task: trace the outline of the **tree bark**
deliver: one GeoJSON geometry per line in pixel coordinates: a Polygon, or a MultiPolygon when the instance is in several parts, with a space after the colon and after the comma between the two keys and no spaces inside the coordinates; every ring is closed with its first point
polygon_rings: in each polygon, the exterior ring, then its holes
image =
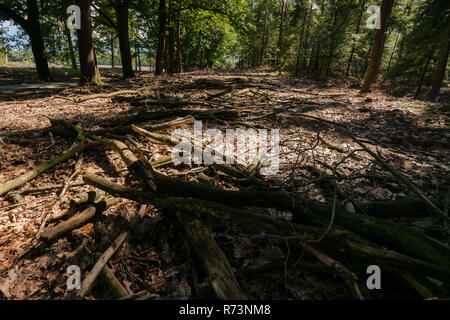
{"type": "Polygon", "coordinates": [[[303,19],[302,23],[302,27],[299,40],[298,52],[297,55],[296,64],[295,75],[297,76],[299,75],[300,67],[300,62],[301,52],[303,48],[303,37],[305,29],[306,21],[306,19],[303,19]]]}
{"type": "Polygon", "coordinates": [[[176,71],[177,73],[181,73],[183,72],[182,61],[182,48],[181,29],[181,23],[178,16],[177,23],[176,42],[177,43],[176,64],[176,71]]]}
{"type": "Polygon", "coordinates": [[[370,91],[371,85],[376,82],[380,61],[383,45],[384,36],[386,29],[388,20],[393,2],[393,0],[383,0],[380,12],[381,17],[380,26],[382,28],[376,30],[375,35],[372,46],[370,60],[367,72],[364,80],[362,86],[361,91],[366,92],[370,91]]]}
{"type": "Polygon", "coordinates": [[[415,97],[419,97],[419,96],[423,83],[425,77],[429,67],[430,61],[433,55],[433,50],[431,50],[429,54],[422,72],[419,81],[417,90],[415,94],[415,97]]]}
{"type": "Polygon", "coordinates": [[[450,26],[450,18],[447,18],[445,31],[444,31],[441,45],[440,54],[439,60],[435,76],[435,78],[430,95],[432,99],[436,98],[442,85],[446,70],[447,63],[449,54],[449,48],[450,26]]]}
{"type": "Polygon", "coordinates": [[[81,11],[81,29],[77,31],[78,35],[79,43],[79,55],[81,74],[80,82],[83,83],[97,84],[101,83],[100,76],[97,65],[95,59],[93,43],[92,38],[92,27],[91,6],[92,0],[77,0],[76,3],[80,7],[81,11]]]}
{"type": "Polygon", "coordinates": [[[115,66],[114,55],[114,36],[115,35],[111,34],[110,46],[111,54],[111,66],[113,70],[115,66]]]}
{"type": "Polygon", "coordinates": [[[0,12],[4,13],[9,18],[22,27],[29,36],[36,67],[39,79],[43,81],[51,81],[50,73],[41,31],[39,19],[39,9],[37,0],[26,0],[27,6],[26,12],[27,18],[22,17],[21,15],[10,8],[5,3],[0,3],[0,12]]]}
{"type": "MultiPolygon", "coordinates": [[[[356,33],[354,34],[359,34],[359,32],[361,24],[361,20],[364,12],[365,6],[367,0],[362,0],[361,3],[361,9],[356,29],[356,33]]],[[[356,46],[357,45],[353,44],[346,70],[346,75],[344,76],[348,77],[350,72],[350,69],[353,58],[354,53],[356,46]]]]}
{"type": "Polygon", "coordinates": [[[166,20],[167,20],[166,15],[166,0],[159,0],[159,21],[158,42],[157,53],[156,57],[155,68],[155,75],[161,75],[163,72],[164,59],[166,43],[165,42],[166,20]]]}
{"type": "Polygon", "coordinates": [[[169,23],[168,46],[168,73],[171,74],[175,73],[175,29],[174,12],[173,8],[172,1],[169,0],[169,14],[168,19],[169,23]]]}
{"type": "Polygon", "coordinates": [[[122,64],[123,78],[130,78],[134,76],[134,73],[132,67],[132,61],[130,45],[129,36],[128,20],[129,10],[129,0],[116,0],[116,9],[118,22],[117,25],[118,29],[117,29],[119,41],[121,55],[122,64]]]}
{"type": "Polygon", "coordinates": [[[75,55],[73,46],[71,33],[65,23],[65,32],[66,34],[69,51],[70,61],[71,59],[72,68],[77,71],[77,67],[75,55]]]}
{"type": "Polygon", "coordinates": [[[281,74],[281,62],[282,50],[283,38],[282,40],[284,25],[285,14],[286,8],[286,4],[285,0],[280,0],[280,20],[279,29],[278,42],[277,61],[277,66],[279,74],[280,76],[281,74]]]}

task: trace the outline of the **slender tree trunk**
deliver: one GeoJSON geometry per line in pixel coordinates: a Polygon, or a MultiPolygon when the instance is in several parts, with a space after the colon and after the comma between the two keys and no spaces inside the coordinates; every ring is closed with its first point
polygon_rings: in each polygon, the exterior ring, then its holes
{"type": "Polygon", "coordinates": [[[266,7],[265,16],[263,32],[263,35],[260,52],[259,62],[259,66],[261,66],[263,62],[265,52],[269,35],[268,34],[268,23],[269,15],[269,11],[266,7]]]}
{"type": "Polygon", "coordinates": [[[123,78],[130,78],[134,76],[132,65],[132,60],[130,44],[129,35],[129,29],[128,25],[129,15],[129,4],[130,0],[116,0],[117,26],[117,30],[118,34],[120,51],[121,55],[123,78]]]}
{"type": "Polygon", "coordinates": [[[330,46],[327,64],[326,70],[325,77],[328,78],[331,68],[332,61],[334,54],[334,46],[336,39],[336,34],[337,16],[338,14],[337,7],[334,12],[334,17],[333,26],[331,34],[331,38],[332,37],[330,46]]]}
{"type": "Polygon", "coordinates": [[[302,70],[306,69],[307,57],[307,46],[309,39],[311,22],[313,11],[313,2],[311,2],[309,10],[309,15],[306,29],[306,33],[304,41],[303,50],[303,51],[302,70]]]}
{"type": "Polygon", "coordinates": [[[139,43],[137,41],[137,54],[138,62],[139,70],[141,73],[142,69],[141,63],[140,48],[139,43]]]}
{"type": "MultiPolygon", "coordinates": [[[[355,34],[359,34],[361,24],[362,16],[363,16],[366,3],[367,0],[362,0],[361,3],[361,8],[359,16],[355,34]]],[[[352,63],[353,57],[355,50],[356,46],[357,45],[353,44],[348,63],[347,65],[346,74],[345,76],[347,77],[349,76],[350,68],[352,63]]]]}
{"type": "Polygon", "coordinates": [[[302,26],[299,39],[299,43],[297,55],[296,64],[295,75],[297,76],[299,75],[300,67],[300,62],[303,43],[303,37],[305,29],[306,22],[307,18],[305,17],[302,22],[302,26]]]}
{"type": "Polygon", "coordinates": [[[81,74],[80,83],[86,83],[97,84],[101,83],[95,57],[92,38],[92,27],[91,6],[92,0],[77,0],[76,3],[80,7],[81,17],[81,29],[77,31],[78,35],[79,49],[79,55],[81,74]]]}
{"type": "Polygon", "coordinates": [[[171,74],[175,73],[176,69],[175,60],[175,31],[174,12],[172,2],[173,1],[169,0],[169,16],[168,14],[169,23],[168,48],[168,70],[169,74],[171,74]]]}
{"type": "Polygon", "coordinates": [[[69,50],[69,55],[73,70],[77,70],[77,67],[75,55],[73,46],[71,33],[66,24],[64,22],[66,36],[69,50]]]}
{"type": "Polygon", "coordinates": [[[176,72],[178,73],[182,73],[183,72],[182,61],[182,48],[181,29],[181,24],[179,18],[177,20],[177,30],[176,35],[177,51],[176,68],[176,72]]]}
{"type": "Polygon", "coordinates": [[[389,74],[391,65],[392,63],[393,57],[395,53],[400,35],[400,33],[398,33],[395,41],[394,47],[390,56],[387,69],[386,72],[386,74],[389,74]]]}
{"type": "Polygon", "coordinates": [[[166,14],[166,0],[159,0],[159,21],[158,42],[157,53],[156,57],[155,68],[155,75],[161,75],[163,72],[164,59],[165,51],[165,43],[166,19],[167,21],[166,14]]]}
{"type": "Polygon", "coordinates": [[[376,82],[380,61],[383,45],[384,36],[386,29],[388,20],[393,2],[393,0],[383,0],[380,12],[381,16],[381,28],[376,30],[375,35],[372,46],[370,60],[367,72],[361,88],[361,92],[366,92],[370,91],[371,85],[376,82]]]}
{"type": "Polygon", "coordinates": [[[194,65],[196,69],[198,69],[200,64],[201,59],[200,54],[202,37],[200,36],[198,40],[198,41],[195,52],[194,56],[195,62],[192,64],[194,65]]]}
{"type": "Polygon", "coordinates": [[[433,84],[430,95],[432,99],[436,98],[442,85],[445,76],[446,68],[448,60],[449,52],[450,25],[450,18],[447,19],[444,31],[440,50],[440,54],[438,63],[433,84]]]}
{"type": "Polygon", "coordinates": [[[280,18],[279,31],[278,42],[277,59],[276,64],[277,62],[277,66],[279,73],[280,76],[281,74],[281,61],[283,38],[284,21],[285,15],[286,4],[285,0],[280,0],[280,18]]]}
{"type": "Polygon", "coordinates": [[[426,73],[428,70],[429,64],[433,55],[433,51],[432,49],[428,55],[428,57],[422,72],[420,78],[418,85],[417,92],[416,90],[415,96],[418,97],[420,93],[426,73]]]}
{"type": "Polygon", "coordinates": [[[135,71],[138,71],[138,46],[136,38],[134,41],[134,49],[135,55],[134,53],[135,65],[135,71]]]}
{"type": "Polygon", "coordinates": [[[114,36],[115,35],[111,34],[110,46],[111,54],[111,66],[113,70],[115,66],[114,55],[114,36]]]}

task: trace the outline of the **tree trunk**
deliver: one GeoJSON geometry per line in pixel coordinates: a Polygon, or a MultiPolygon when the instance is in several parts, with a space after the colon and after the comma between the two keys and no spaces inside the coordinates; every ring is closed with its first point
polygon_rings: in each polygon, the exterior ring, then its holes
{"type": "Polygon", "coordinates": [[[269,30],[268,25],[269,15],[270,13],[268,9],[266,8],[264,24],[262,41],[261,45],[259,61],[259,66],[261,66],[263,62],[266,48],[269,36],[268,34],[269,30]]]}
{"type": "Polygon", "coordinates": [[[75,55],[73,46],[71,33],[69,29],[67,27],[65,23],[65,32],[66,34],[69,51],[70,60],[72,65],[73,70],[77,70],[77,67],[75,55]]]}
{"type": "Polygon", "coordinates": [[[111,52],[111,66],[113,70],[115,66],[114,55],[114,36],[115,35],[111,34],[110,46],[111,52]]]}
{"type": "Polygon", "coordinates": [[[298,50],[296,62],[295,76],[297,76],[299,75],[300,67],[300,63],[301,53],[303,45],[303,37],[305,29],[306,21],[305,17],[302,22],[302,27],[300,35],[299,42],[298,50]]]}
{"type": "Polygon", "coordinates": [[[369,92],[372,84],[376,82],[379,66],[381,59],[380,59],[382,51],[384,36],[386,29],[388,20],[393,2],[393,0],[383,0],[380,12],[381,16],[381,28],[376,30],[375,35],[372,46],[370,60],[365,78],[362,85],[361,92],[369,92]]]}
{"type": "Polygon", "coordinates": [[[280,76],[281,74],[281,64],[282,46],[283,42],[282,40],[284,24],[285,12],[286,4],[285,0],[280,0],[280,17],[279,32],[278,41],[277,60],[277,66],[279,73],[280,76]]]}
{"type": "Polygon", "coordinates": [[[76,3],[80,7],[81,15],[81,29],[77,31],[78,35],[79,49],[79,55],[81,74],[80,83],[86,83],[97,84],[101,83],[100,77],[95,59],[92,37],[92,27],[91,6],[92,0],[77,0],[76,3]]]}
{"type": "Polygon", "coordinates": [[[176,73],[181,73],[183,72],[182,61],[182,48],[181,29],[181,24],[178,17],[177,22],[177,31],[176,35],[177,49],[176,73]]]}
{"type": "Polygon", "coordinates": [[[398,41],[400,37],[400,33],[398,33],[394,44],[394,47],[390,56],[387,69],[386,71],[386,75],[388,75],[390,71],[390,69],[395,51],[397,47],[398,41]]]}
{"type": "Polygon", "coordinates": [[[442,85],[446,70],[447,63],[449,54],[449,48],[450,26],[450,18],[447,18],[445,30],[443,34],[442,42],[440,51],[440,55],[435,76],[435,78],[430,95],[432,99],[436,98],[439,93],[440,88],[442,85]]]}
{"type": "Polygon", "coordinates": [[[117,29],[118,34],[120,50],[121,54],[123,77],[126,78],[130,78],[134,76],[132,65],[132,61],[130,45],[129,36],[128,20],[129,8],[129,0],[116,0],[116,8],[118,23],[117,22],[118,31],[117,29]]]}
{"type": "Polygon", "coordinates": [[[31,45],[34,58],[39,79],[43,81],[50,81],[51,79],[44,44],[40,27],[39,16],[39,10],[37,0],[28,0],[27,2],[28,8],[27,15],[28,13],[27,26],[26,30],[30,38],[31,45]]]}
{"type": "MultiPolygon", "coordinates": [[[[361,3],[361,9],[356,29],[356,33],[354,34],[359,34],[359,32],[361,24],[362,16],[363,16],[366,3],[367,0],[362,0],[361,3]]],[[[349,75],[351,65],[353,58],[354,53],[356,46],[357,45],[353,44],[349,60],[347,66],[346,75],[344,76],[348,77],[349,75]]]]}
{"type": "Polygon", "coordinates": [[[169,21],[169,25],[168,46],[168,70],[169,74],[171,74],[175,73],[175,30],[174,17],[174,13],[172,3],[173,2],[169,0],[169,15],[168,17],[169,21]]]}
{"type": "Polygon", "coordinates": [[[432,49],[429,54],[424,68],[419,81],[417,90],[415,94],[415,97],[419,97],[419,96],[423,83],[426,73],[428,70],[429,64],[434,52],[432,49]]]}
{"type": "Polygon", "coordinates": [[[338,9],[336,8],[334,12],[333,26],[331,34],[331,38],[332,37],[330,46],[327,64],[325,76],[327,79],[331,71],[331,67],[332,61],[334,54],[334,47],[336,39],[336,29],[337,21],[338,9]]]}
{"type": "Polygon", "coordinates": [[[309,10],[309,15],[306,29],[306,33],[304,41],[303,50],[302,71],[306,69],[307,57],[307,44],[309,39],[311,22],[313,11],[313,4],[312,1],[309,10]]]}
{"type": "Polygon", "coordinates": [[[137,56],[138,62],[137,64],[139,68],[139,71],[142,71],[141,60],[140,53],[140,49],[138,41],[136,41],[137,51],[137,56]]]}
{"type": "Polygon", "coordinates": [[[163,72],[164,59],[165,51],[165,40],[166,22],[167,18],[166,17],[166,0],[159,0],[159,22],[158,43],[157,52],[155,66],[155,75],[161,75],[163,72]]]}

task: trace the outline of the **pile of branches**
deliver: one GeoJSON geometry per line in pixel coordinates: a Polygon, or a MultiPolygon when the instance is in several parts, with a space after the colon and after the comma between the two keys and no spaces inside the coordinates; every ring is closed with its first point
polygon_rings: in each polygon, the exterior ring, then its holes
{"type": "MultiPolygon", "coordinates": [[[[224,190],[208,184],[183,180],[163,174],[154,169],[171,163],[171,156],[152,162],[148,161],[152,152],[133,139],[133,135],[144,137],[152,142],[172,147],[179,143],[159,132],[193,123],[194,119],[215,121],[226,126],[259,127],[251,121],[270,117],[287,110],[273,110],[264,117],[252,115],[252,110],[231,106],[225,107],[215,99],[231,92],[243,85],[241,81],[233,81],[224,86],[220,92],[200,100],[183,100],[164,97],[156,99],[142,92],[119,92],[105,96],[122,101],[126,100],[135,106],[165,105],[168,109],[161,111],[145,111],[105,129],[86,131],[82,126],[60,119],[50,119],[52,125],[49,129],[52,133],[76,139],[70,150],[41,165],[17,178],[0,186],[0,196],[13,191],[56,165],[82,153],[108,149],[118,153],[136,182],[133,187],[118,184],[107,178],[91,173],[83,175],[83,183],[96,188],[96,192],[80,195],[81,201],[94,201],[104,194],[110,195],[104,201],[95,202],[69,219],[49,227],[43,221],[37,243],[23,257],[30,257],[42,253],[44,249],[73,230],[82,227],[107,208],[123,198],[135,201],[143,205],[135,218],[102,255],[83,279],[81,287],[73,297],[82,298],[88,294],[100,273],[116,297],[128,299],[151,299],[153,295],[129,294],[107,266],[108,261],[129,236],[135,232],[143,222],[146,206],[154,206],[161,215],[150,220],[150,224],[159,223],[162,219],[181,228],[201,266],[204,277],[196,286],[199,297],[221,299],[247,299],[248,295],[242,290],[227,256],[215,240],[212,221],[234,225],[244,232],[249,232],[263,238],[287,241],[291,247],[299,247],[323,264],[328,272],[342,281],[346,298],[365,299],[372,297],[366,286],[367,266],[377,265],[385,272],[403,279],[407,290],[413,291],[422,298],[447,297],[450,281],[450,250],[448,246],[417,229],[392,221],[393,216],[422,217],[424,212],[432,213],[437,223],[446,233],[449,219],[445,211],[448,206],[428,196],[416,185],[386,162],[381,155],[374,152],[355,136],[345,125],[303,114],[295,115],[337,127],[344,131],[360,148],[345,155],[344,159],[361,159],[359,154],[363,153],[371,158],[371,164],[389,172],[418,198],[397,201],[370,203],[350,209],[337,206],[340,189],[337,180],[342,179],[337,172],[338,164],[328,168],[332,174],[322,179],[333,191],[331,199],[328,203],[320,202],[274,186],[259,175],[258,169],[222,164],[213,164],[214,169],[233,179],[238,184],[244,183],[248,186],[237,191],[224,190]],[[289,219],[261,213],[257,208],[271,208],[291,214],[289,219]],[[210,109],[196,110],[178,108],[185,105],[200,105],[210,109]]],[[[66,256],[68,262],[82,252],[88,243],[84,240],[80,247],[66,256]]],[[[317,143],[327,144],[331,148],[340,148],[330,144],[318,135],[317,143]]],[[[212,85],[206,81],[194,84],[203,88],[212,85]]],[[[67,183],[54,188],[68,189],[67,183]]],[[[95,94],[92,99],[104,97],[95,94]]]]}

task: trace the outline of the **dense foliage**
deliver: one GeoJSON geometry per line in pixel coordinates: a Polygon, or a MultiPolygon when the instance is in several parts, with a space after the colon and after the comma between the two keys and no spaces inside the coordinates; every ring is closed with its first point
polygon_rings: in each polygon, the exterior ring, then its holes
{"type": "MultiPolygon", "coordinates": [[[[375,30],[367,28],[372,13],[367,10],[372,5],[381,6],[381,0],[229,0],[225,1],[187,0],[96,0],[92,2],[93,30],[93,43],[99,64],[124,65],[124,76],[132,76],[132,71],[125,72],[127,68],[142,66],[155,66],[159,49],[164,69],[168,73],[208,68],[241,68],[269,66],[281,73],[300,75],[310,75],[327,78],[333,75],[343,75],[362,80],[367,71],[375,30]],[[128,21],[120,21],[121,13],[129,15],[121,15],[128,21]],[[124,56],[128,53],[129,57],[123,62],[124,56]],[[165,25],[159,24],[162,18],[165,25]]],[[[446,0],[394,0],[384,36],[378,69],[379,79],[418,88],[431,84],[434,80],[449,23],[450,3],[446,0]]],[[[0,5],[0,20],[10,20],[24,29],[23,35],[29,34],[23,21],[27,16],[27,9],[34,1],[39,7],[39,21],[48,62],[76,65],[77,32],[69,32],[65,24],[68,16],[66,9],[72,2],[65,0],[60,0],[49,2],[33,0],[1,0],[0,5]]],[[[11,48],[7,33],[0,31],[0,51],[4,56],[6,48],[11,48]]]]}

